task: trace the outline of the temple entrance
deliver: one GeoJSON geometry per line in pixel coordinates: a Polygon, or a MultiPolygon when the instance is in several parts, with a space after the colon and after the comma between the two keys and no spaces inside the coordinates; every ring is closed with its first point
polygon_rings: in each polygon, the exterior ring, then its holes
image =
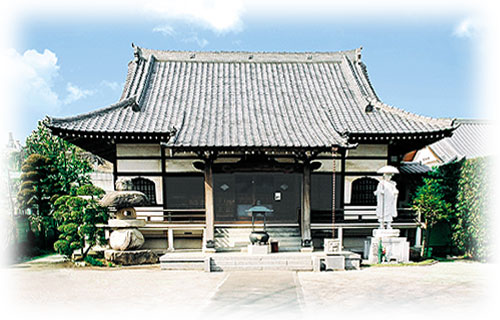
{"type": "Polygon", "coordinates": [[[214,174],[214,191],[215,221],[220,222],[245,223],[251,222],[251,216],[245,211],[253,206],[259,201],[263,205],[275,211],[266,217],[269,223],[298,223],[301,194],[301,174],[297,173],[265,172],[256,173],[254,172],[238,172],[236,173],[222,173],[214,174]]]}

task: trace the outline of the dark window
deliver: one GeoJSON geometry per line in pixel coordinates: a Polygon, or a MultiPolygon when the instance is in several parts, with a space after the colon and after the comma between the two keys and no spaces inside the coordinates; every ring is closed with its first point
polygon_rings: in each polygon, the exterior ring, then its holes
{"type": "Polygon", "coordinates": [[[166,182],[166,205],[168,209],[205,209],[204,192],[204,177],[201,175],[178,175],[172,176],[168,175],[165,180],[166,182]]]}
{"type": "Polygon", "coordinates": [[[152,181],[148,179],[142,178],[136,178],[132,179],[132,189],[136,191],[140,191],[146,195],[149,201],[150,205],[156,205],[156,196],[155,183],[152,181]]]}
{"type": "Polygon", "coordinates": [[[351,205],[376,205],[376,197],[373,192],[376,190],[378,183],[377,179],[370,178],[364,177],[366,178],[361,178],[354,180],[352,184],[351,197],[351,205]]]}

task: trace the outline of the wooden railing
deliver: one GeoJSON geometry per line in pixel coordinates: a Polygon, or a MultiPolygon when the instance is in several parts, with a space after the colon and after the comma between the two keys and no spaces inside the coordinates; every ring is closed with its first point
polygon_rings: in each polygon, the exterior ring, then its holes
{"type": "MultiPolygon", "coordinates": [[[[206,218],[205,213],[205,209],[164,209],[160,207],[136,207],[137,218],[145,220],[149,222],[161,224],[205,224],[206,218]]],[[[335,213],[335,220],[333,220],[332,211],[325,211],[313,210],[311,213],[311,223],[320,224],[329,224],[335,221],[335,223],[370,223],[377,222],[375,207],[347,206],[343,209],[337,209],[335,213]]],[[[415,212],[408,208],[398,208],[398,215],[394,220],[395,223],[400,222],[417,222],[417,216],[415,212]]],[[[298,216],[300,220],[300,210],[298,210],[298,216]]]]}
{"type": "MultiPolygon", "coordinates": [[[[336,209],[335,214],[335,223],[357,223],[364,222],[368,223],[377,222],[375,207],[347,206],[343,209],[336,209]]],[[[311,223],[320,223],[318,224],[332,223],[333,219],[331,211],[325,211],[313,210],[311,213],[311,223]]],[[[394,222],[417,222],[417,214],[412,209],[406,208],[398,208],[398,216],[394,220],[394,222]]]]}
{"type": "Polygon", "coordinates": [[[151,207],[136,207],[137,214],[137,218],[145,220],[148,222],[152,222],[162,224],[205,224],[205,209],[165,209],[157,207],[153,208],[151,207]]]}

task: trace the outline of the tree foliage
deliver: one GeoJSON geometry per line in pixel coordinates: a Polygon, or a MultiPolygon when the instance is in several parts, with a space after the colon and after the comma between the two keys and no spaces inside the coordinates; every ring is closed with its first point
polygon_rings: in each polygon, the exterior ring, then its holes
{"type": "Polygon", "coordinates": [[[88,161],[82,157],[82,150],[79,148],[56,136],[51,134],[46,125],[47,120],[39,121],[37,129],[26,139],[26,153],[28,156],[32,154],[39,154],[47,157],[55,169],[54,175],[52,177],[51,184],[55,187],[59,189],[57,193],[61,195],[69,193],[73,185],[81,186],[89,183],[89,173],[93,170],[88,161]]]}
{"type": "Polygon", "coordinates": [[[424,250],[428,243],[431,229],[437,222],[446,221],[451,227],[454,250],[478,260],[485,260],[488,255],[487,245],[490,241],[487,230],[487,206],[490,196],[490,188],[487,178],[487,159],[475,159],[458,161],[435,168],[428,176],[423,179],[423,184],[417,190],[413,198],[412,206],[420,215],[426,227],[426,234],[424,242],[424,250]]]}
{"type": "Polygon", "coordinates": [[[20,208],[24,210],[29,210],[29,219],[42,247],[51,248],[53,243],[47,243],[47,239],[52,240],[56,238],[56,224],[52,216],[53,203],[59,196],[70,194],[71,189],[89,183],[89,174],[92,170],[91,166],[81,155],[81,149],[51,134],[45,124],[47,120],[38,122],[38,127],[26,140],[26,146],[23,153],[26,157],[21,167],[22,172],[20,188],[17,196],[20,208]]]}
{"type": "Polygon", "coordinates": [[[30,209],[31,213],[29,217],[31,225],[35,232],[39,235],[41,246],[46,247],[46,240],[50,232],[53,236],[55,226],[50,215],[51,205],[50,200],[55,195],[58,190],[51,183],[55,169],[50,159],[45,156],[38,154],[31,154],[24,162],[22,166],[21,183],[17,197],[18,202],[21,209],[30,209]]]}
{"type": "Polygon", "coordinates": [[[458,184],[458,189],[456,207],[456,214],[457,220],[453,230],[453,239],[457,247],[470,257],[479,260],[486,260],[490,258],[488,247],[490,241],[488,230],[488,209],[491,193],[487,172],[488,166],[488,160],[479,158],[467,160],[462,167],[458,184]]]}
{"type": "MultiPolygon", "coordinates": [[[[425,232],[425,236],[422,253],[427,256],[428,250],[427,252],[432,227],[437,223],[441,221],[449,221],[452,214],[452,205],[445,200],[445,193],[442,186],[442,181],[431,176],[423,178],[423,184],[417,188],[412,204],[412,208],[419,214],[420,220],[424,222],[425,232]]],[[[436,171],[440,169],[435,169],[436,171]]]]}
{"type": "Polygon", "coordinates": [[[74,250],[81,250],[82,258],[85,259],[90,248],[99,243],[104,243],[104,237],[103,230],[96,227],[97,223],[106,223],[108,219],[107,208],[100,206],[97,200],[105,193],[102,189],[92,186],[86,185],[79,188],[77,191],[78,196],[70,195],[65,195],[58,198],[55,202],[54,218],[58,222],[59,238],[54,244],[54,249],[60,253],[71,257],[74,250]]]}

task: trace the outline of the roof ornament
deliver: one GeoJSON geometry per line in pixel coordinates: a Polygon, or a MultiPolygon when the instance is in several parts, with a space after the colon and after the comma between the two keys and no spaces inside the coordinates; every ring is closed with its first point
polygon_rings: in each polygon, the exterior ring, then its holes
{"type": "Polygon", "coordinates": [[[130,105],[132,110],[135,112],[137,112],[141,110],[141,108],[139,104],[135,98],[134,98],[130,105]]]}
{"type": "Polygon", "coordinates": [[[141,59],[143,59],[142,55],[142,51],[140,47],[136,46],[133,42],[132,44],[132,48],[134,49],[134,61],[137,62],[141,59]]]}
{"type": "Polygon", "coordinates": [[[370,101],[365,107],[365,111],[366,113],[370,113],[373,112],[374,108],[372,104],[371,103],[370,101]]]}
{"type": "Polygon", "coordinates": [[[357,62],[360,62],[361,60],[361,52],[363,48],[361,45],[357,50],[356,48],[356,58],[357,62]]]}

